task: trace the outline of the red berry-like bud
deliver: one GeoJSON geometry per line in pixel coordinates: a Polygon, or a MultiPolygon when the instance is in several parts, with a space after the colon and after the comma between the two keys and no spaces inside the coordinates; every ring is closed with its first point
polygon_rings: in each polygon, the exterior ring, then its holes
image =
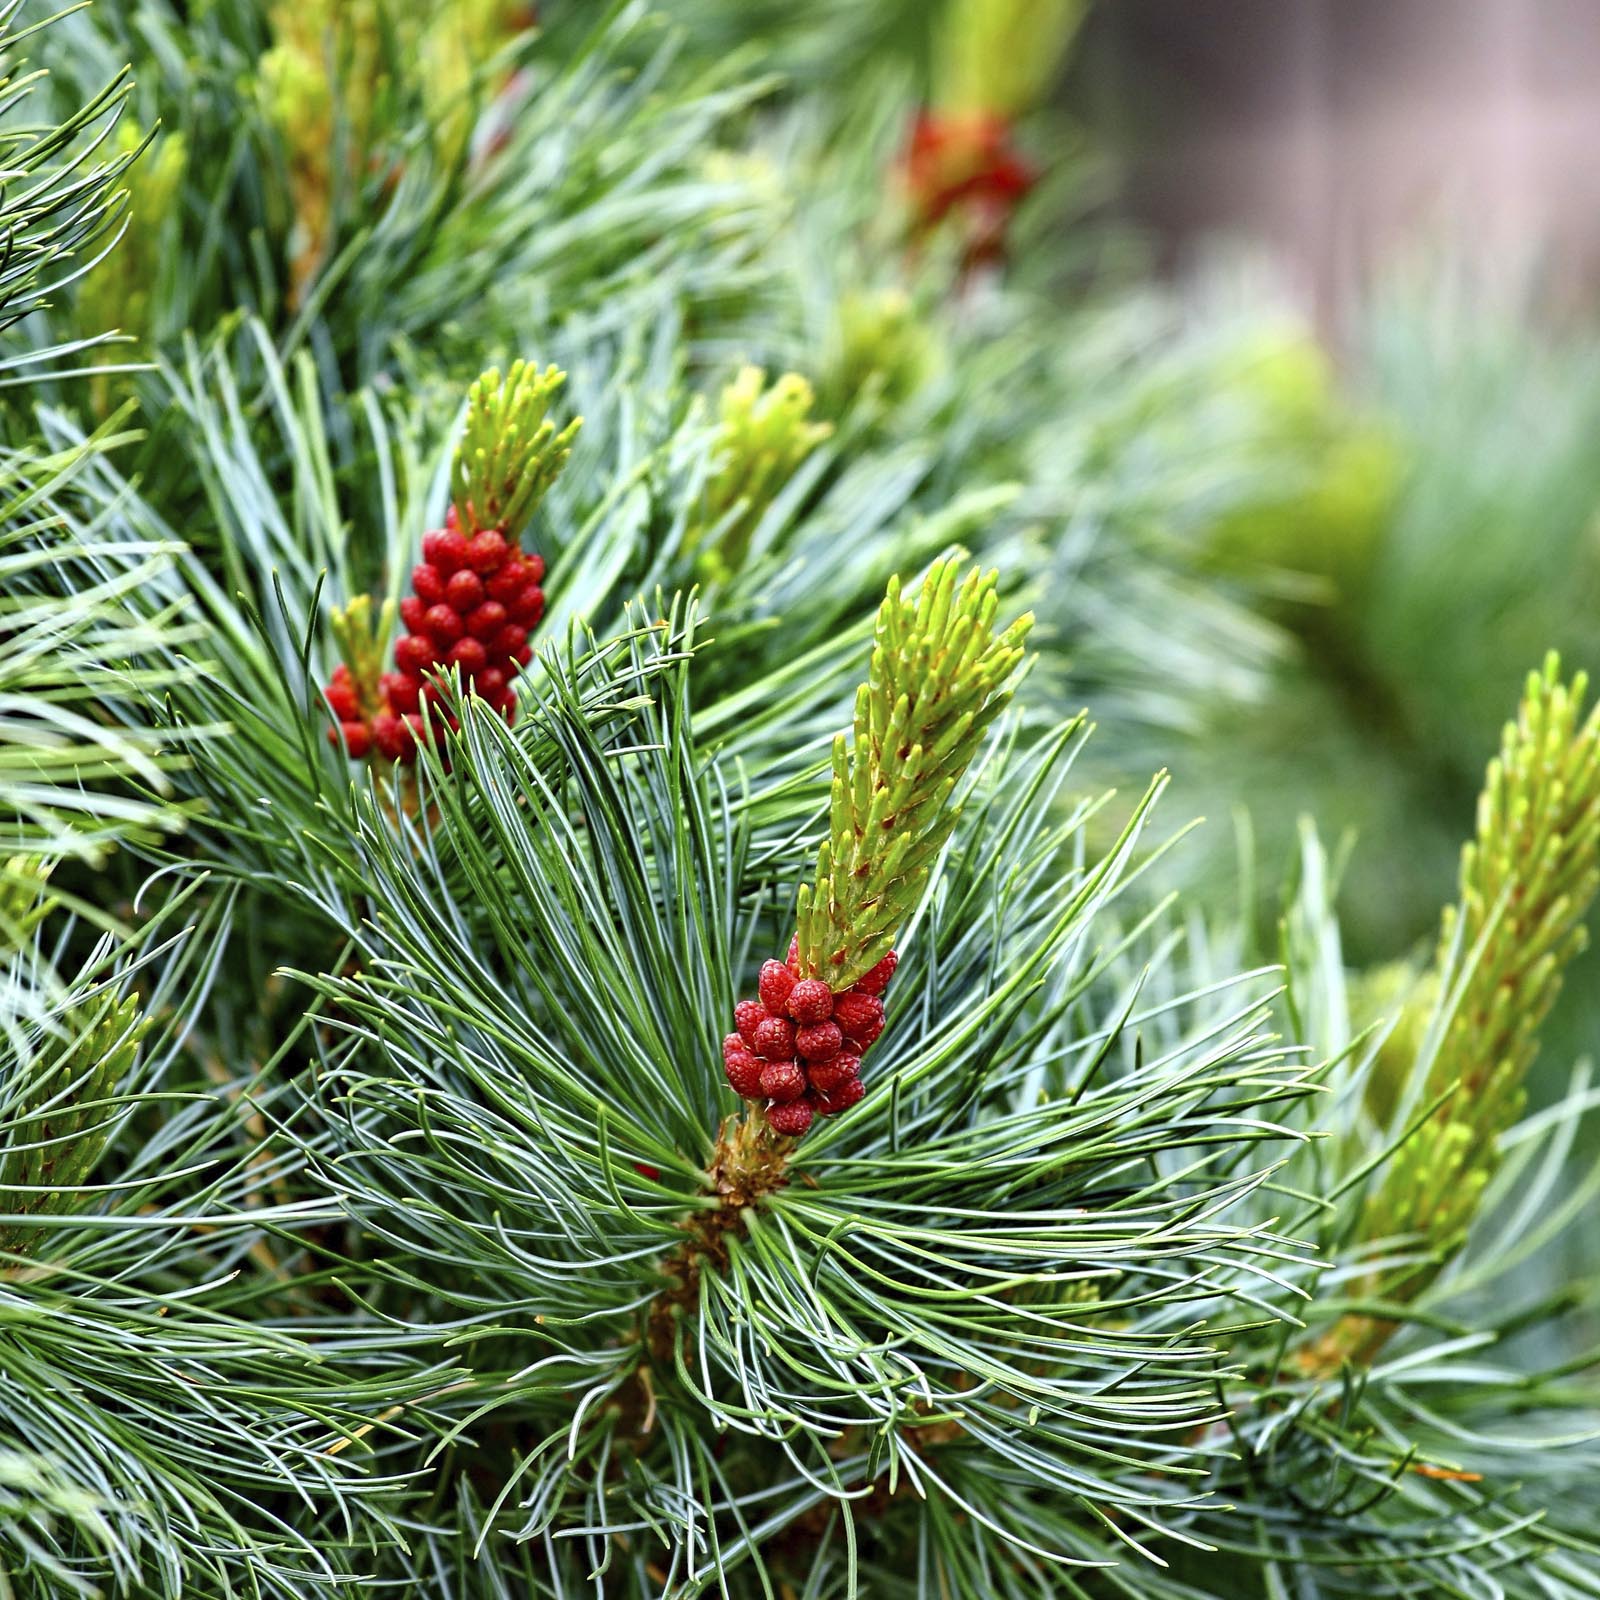
{"type": "Polygon", "coordinates": [[[424,631],[440,649],[446,649],[462,637],[464,627],[460,615],[446,602],[428,608],[424,618],[424,631]]]}
{"type": "Polygon", "coordinates": [[[424,607],[442,602],[446,593],[446,577],[439,570],[430,564],[424,563],[414,567],[412,575],[412,586],[416,596],[422,603],[424,607]]]}
{"type": "Polygon", "coordinates": [[[806,1026],[797,1030],[795,1040],[799,1055],[809,1061],[821,1061],[831,1059],[837,1055],[843,1042],[840,1026],[834,1022],[829,1021],[806,1026]]]}
{"type": "Polygon", "coordinates": [[[424,536],[422,547],[424,560],[446,575],[467,564],[469,556],[468,542],[459,531],[447,529],[430,532],[424,536]]]}
{"type": "Polygon", "coordinates": [[[807,1068],[807,1075],[811,1088],[820,1094],[834,1094],[846,1082],[859,1076],[860,1061],[858,1056],[851,1054],[840,1054],[829,1060],[810,1063],[807,1068]]]}
{"type": "Polygon", "coordinates": [[[445,525],[448,530],[454,531],[459,528],[459,517],[456,506],[452,503],[447,505],[445,516],[445,525]]]}
{"type": "Polygon", "coordinates": [[[383,681],[386,697],[390,708],[403,715],[420,709],[421,685],[418,679],[405,673],[385,674],[383,681]]]}
{"type": "Polygon", "coordinates": [[[781,1134],[797,1138],[804,1135],[810,1128],[813,1118],[812,1106],[802,1099],[769,1107],[766,1114],[769,1123],[775,1131],[781,1134]]]}
{"type": "Polygon", "coordinates": [[[465,677],[470,679],[487,665],[487,657],[483,644],[475,638],[466,637],[451,646],[445,657],[446,662],[458,666],[465,677]]]}
{"type": "Polygon", "coordinates": [[[526,569],[525,582],[536,584],[542,583],[546,568],[544,558],[536,552],[531,552],[524,557],[526,569]]]}
{"type": "Polygon", "coordinates": [[[768,1062],[761,1070],[759,1081],[761,1093],[770,1099],[780,1102],[789,1102],[799,1099],[807,1090],[806,1074],[793,1060],[768,1062]]]}
{"type": "Polygon", "coordinates": [[[477,533],[465,546],[465,563],[479,574],[486,574],[498,568],[506,558],[509,547],[503,535],[493,530],[477,533]]]}
{"type": "Polygon", "coordinates": [[[899,957],[895,951],[890,951],[885,957],[856,982],[855,988],[866,995],[873,996],[882,996],[897,967],[899,957]]]}
{"type": "Polygon", "coordinates": [[[336,673],[334,680],[325,689],[324,694],[335,717],[340,721],[359,721],[362,716],[358,698],[347,676],[342,681],[336,673]]]}
{"type": "Polygon", "coordinates": [[[474,684],[477,693],[488,702],[497,707],[503,703],[509,684],[509,675],[502,669],[495,667],[487,667],[475,677],[474,684]]]}
{"type": "Polygon", "coordinates": [[[798,941],[797,936],[791,939],[786,960],[787,965],[794,971],[798,972],[798,941]]]}
{"type": "Polygon", "coordinates": [[[397,760],[401,758],[405,742],[406,726],[393,711],[383,710],[374,717],[371,729],[372,739],[379,751],[386,759],[397,760]]]}
{"type": "Polygon", "coordinates": [[[409,634],[398,639],[395,648],[396,667],[402,672],[413,675],[421,675],[436,659],[435,647],[425,635],[409,634]]]}
{"type": "Polygon", "coordinates": [[[498,570],[485,580],[485,591],[488,597],[504,604],[509,604],[530,580],[527,561],[513,555],[498,570]]]}
{"type": "Polygon", "coordinates": [[[525,644],[510,653],[510,658],[519,667],[526,667],[531,660],[532,649],[525,644]]]}
{"type": "Polygon", "coordinates": [[[369,753],[372,741],[371,733],[366,723],[356,720],[341,721],[338,729],[329,729],[329,736],[336,743],[342,743],[350,759],[362,759],[369,753]]]}
{"type": "Polygon", "coordinates": [[[793,1059],[795,1043],[793,1027],[787,1020],[769,1016],[756,1027],[754,1047],[756,1053],[770,1060],[793,1059]]]}
{"type": "Polygon", "coordinates": [[[494,638],[507,621],[508,615],[505,607],[497,601],[486,600],[475,608],[466,619],[467,630],[476,638],[487,643],[494,638]]]}
{"type": "Polygon", "coordinates": [[[761,1087],[764,1063],[747,1050],[742,1048],[724,1053],[724,1064],[727,1081],[736,1094],[748,1099],[757,1099],[763,1094],[761,1087]]]}
{"type": "Polygon", "coordinates": [[[773,1016],[781,1017],[786,1013],[789,997],[796,984],[795,976],[784,964],[774,960],[763,963],[759,976],[758,991],[761,1001],[773,1016]]]}
{"type": "Polygon", "coordinates": [[[513,621],[530,629],[536,626],[542,617],[544,609],[544,593],[540,585],[528,584],[517,596],[511,604],[510,615],[513,621]]]}
{"type": "Polygon", "coordinates": [[[486,641],[492,651],[498,658],[510,657],[517,658],[518,654],[527,644],[527,630],[520,625],[508,623],[501,627],[491,641],[486,641]]]}
{"type": "Polygon", "coordinates": [[[816,1108],[824,1116],[838,1114],[859,1102],[866,1092],[864,1083],[857,1077],[847,1080],[831,1093],[825,1094],[819,1093],[816,1097],[816,1108]]]}
{"type": "Polygon", "coordinates": [[[734,1017],[739,1036],[748,1047],[754,1048],[756,1030],[767,1014],[764,1007],[758,1001],[746,999],[737,1003],[734,1009],[734,1017]]]}
{"type": "Polygon", "coordinates": [[[400,602],[399,613],[402,622],[408,632],[418,632],[423,630],[423,618],[427,609],[427,603],[417,595],[406,595],[400,602]]]}
{"type": "Polygon", "coordinates": [[[863,1051],[874,1042],[883,1031],[885,1016],[883,1002],[874,996],[853,991],[837,997],[834,1003],[834,1020],[858,1052],[863,1051]]]}
{"type": "Polygon", "coordinates": [[[831,1017],[833,1008],[833,994],[827,984],[818,979],[806,979],[795,984],[789,994],[787,1005],[788,1014],[798,1024],[805,1025],[825,1022],[831,1017]]]}
{"type": "Polygon", "coordinates": [[[445,601],[455,610],[465,616],[482,602],[484,595],[484,587],[482,579],[470,569],[463,569],[453,573],[445,587],[445,601]]]}

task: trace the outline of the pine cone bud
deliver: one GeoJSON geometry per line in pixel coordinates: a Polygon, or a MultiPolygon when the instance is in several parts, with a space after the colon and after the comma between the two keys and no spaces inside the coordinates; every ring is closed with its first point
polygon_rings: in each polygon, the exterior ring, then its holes
{"type": "Polygon", "coordinates": [[[859,1076],[861,1061],[855,1054],[841,1053],[828,1060],[809,1063],[807,1070],[807,1077],[811,1088],[819,1094],[836,1094],[843,1084],[859,1076]]]}
{"type": "Polygon", "coordinates": [[[336,743],[341,742],[350,759],[363,759],[370,751],[372,744],[372,734],[366,723],[355,720],[340,721],[337,729],[329,728],[329,737],[336,743]]]}
{"type": "Polygon", "coordinates": [[[831,989],[822,980],[806,979],[795,984],[788,997],[788,1014],[797,1024],[806,1025],[827,1022],[832,1016],[834,999],[831,989]]]}
{"type": "Polygon", "coordinates": [[[760,1023],[766,1019],[767,1013],[761,1002],[747,999],[737,1003],[734,1009],[734,1019],[740,1037],[748,1048],[754,1048],[756,1031],[760,1023]]]}
{"type": "Polygon", "coordinates": [[[476,638],[464,637],[451,646],[445,656],[445,662],[459,667],[464,677],[471,678],[484,669],[488,660],[484,645],[476,638]]]}
{"type": "Polygon", "coordinates": [[[335,670],[333,679],[324,691],[328,703],[336,718],[341,721],[359,720],[361,716],[361,707],[347,668],[342,665],[335,670]]]}
{"type": "Polygon", "coordinates": [[[865,1086],[858,1076],[846,1080],[835,1090],[826,1094],[818,1092],[814,1098],[817,1111],[826,1116],[837,1114],[859,1102],[865,1095],[865,1086]]]}
{"type": "Polygon", "coordinates": [[[529,584],[524,587],[510,604],[510,615],[513,622],[530,629],[541,620],[544,609],[544,594],[542,588],[535,584],[529,584]]]}
{"type": "Polygon", "coordinates": [[[724,1065],[727,1081],[735,1093],[746,1099],[761,1098],[764,1063],[745,1048],[724,1049],[724,1065]]]}
{"type": "Polygon", "coordinates": [[[759,1078],[760,1092],[776,1102],[790,1102],[796,1100],[806,1092],[808,1086],[805,1074],[798,1064],[791,1060],[770,1062],[762,1068],[759,1078]]]}
{"type": "Polygon", "coordinates": [[[468,564],[468,541],[458,530],[445,529],[432,531],[424,536],[422,547],[425,562],[446,576],[468,564]]]}
{"type": "Polygon", "coordinates": [[[444,600],[456,611],[464,615],[475,609],[484,600],[485,584],[477,573],[469,569],[454,572],[445,587],[444,600]]]}
{"type": "Polygon", "coordinates": [[[415,633],[402,637],[395,645],[395,659],[398,670],[411,674],[422,674],[436,659],[435,649],[427,637],[415,633]]]}
{"type": "Polygon", "coordinates": [[[446,649],[462,637],[464,626],[461,616],[450,604],[442,603],[426,609],[423,620],[423,631],[440,649],[446,649]]]}
{"type": "Polygon", "coordinates": [[[782,963],[770,959],[762,965],[758,982],[758,993],[763,1004],[773,1017],[783,1017],[786,1013],[789,997],[796,985],[795,975],[782,963]]]}
{"type": "Polygon", "coordinates": [[[398,714],[403,715],[420,710],[422,684],[416,677],[407,674],[395,673],[385,675],[383,686],[390,708],[398,714]]]}
{"type": "Polygon", "coordinates": [[[373,719],[371,727],[372,739],[381,755],[390,760],[401,760],[407,745],[408,730],[400,717],[390,710],[386,709],[378,713],[373,719]]]}
{"type": "Polygon", "coordinates": [[[490,648],[497,657],[509,657],[519,660],[519,664],[526,664],[527,657],[521,654],[527,647],[528,629],[518,624],[508,623],[501,627],[488,644],[490,648]]]}
{"type": "Polygon", "coordinates": [[[494,600],[485,600],[472,610],[465,623],[468,632],[476,639],[486,642],[493,640],[509,620],[505,606],[494,600]]]}
{"type": "Polygon", "coordinates": [[[489,530],[477,534],[465,544],[465,562],[478,574],[492,573],[506,560],[509,548],[505,537],[497,531],[489,530]]]}
{"type": "Polygon", "coordinates": [[[874,996],[853,991],[837,997],[834,1006],[834,1020],[843,1034],[859,1052],[864,1052],[882,1033],[885,1023],[885,1009],[881,1000],[874,996]]]}
{"type": "Polygon", "coordinates": [[[881,996],[885,991],[898,965],[898,953],[891,950],[882,960],[859,979],[854,987],[861,992],[870,996],[881,996]]]}
{"type": "Polygon", "coordinates": [[[791,1060],[795,1052],[795,1039],[793,1025],[785,1019],[768,1016],[755,1028],[755,1052],[769,1060],[791,1060]]]}
{"type": "Polygon", "coordinates": [[[508,606],[522,591],[523,587],[531,581],[531,563],[526,559],[514,556],[484,582],[484,589],[487,597],[508,606]]]}
{"type": "Polygon", "coordinates": [[[840,1026],[836,1022],[828,1021],[800,1028],[795,1034],[795,1044],[799,1055],[808,1061],[820,1061],[833,1059],[839,1052],[843,1043],[840,1026]]]}
{"type": "Polygon", "coordinates": [[[797,1138],[804,1135],[810,1128],[813,1118],[812,1106],[805,1099],[798,1099],[790,1102],[769,1107],[766,1113],[769,1124],[778,1133],[797,1138]]]}

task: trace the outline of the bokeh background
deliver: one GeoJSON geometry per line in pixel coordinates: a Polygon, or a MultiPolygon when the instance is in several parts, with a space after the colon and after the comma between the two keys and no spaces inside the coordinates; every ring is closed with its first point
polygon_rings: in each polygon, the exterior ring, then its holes
{"type": "MultiPolygon", "coordinates": [[[[1265,0],[1130,0],[1087,9],[1055,100],[1084,153],[1088,212],[1117,233],[1144,271],[1173,288],[1198,326],[1232,326],[1235,431],[1225,441],[1237,504],[1204,532],[1220,562],[1277,568],[1262,602],[1289,639],[1258,699],[1224,708],[1178,763],[1181,790],[1214,819],[1247,809],[1268,885],[1302,815],[1351,842],[1342,895],[1348,952],[1359,964],[1401,956],[1429,937],[1497,728],[1513,705],[1520,676],[1549,645],[1586,668],[1600,663],[1600,434],[1600,165],[1600,9],[1579,0],[1265,0]]],[[[1559,1072],[1590,1043],[1600,1013],[1582,979],[1567,1000],[1545,1069],[1559,1072]]],[[[1213,889],[1224,892],[1229,853],[1215,826],[1206,831],[1213,889]]],[[[1217,404],[1216,369],[1196,406],[1217,404]]]]}

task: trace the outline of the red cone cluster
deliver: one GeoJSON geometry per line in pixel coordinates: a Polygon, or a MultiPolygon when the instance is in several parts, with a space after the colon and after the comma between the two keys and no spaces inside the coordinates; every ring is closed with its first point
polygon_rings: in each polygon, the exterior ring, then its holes
{"type": "Polygon", "coordinates": [[[950,115],[924,109],[914,123],[905,159],[905,174],[919,229],[930,229],[955,212],[963,220],[967,234],[965,264],[970,267],[1003,259],[1007,226],[1014,210],[1036,181],[1034,169],[1012,148],[1008,119],[993,113],[950,115]]]}
{"type": "Polygon", "coordinates": [[[511,681],[532,656],[527,637],[544,613],[543,560],[538,554],[526,554],[500,531],[481,531],[468,538],[451,506],[445,528],[428,533],[423,539],[423,561],[412,570],[413,593],[400,602],[400,616],[407,630],[395,643],[395,670],[378,678],[375,705],[365,705],[347,667],[340,665],[325,693],[339,724],[328,736],[358,760],[375,748],[385,759],[414,762],[427,710],[444,697],[444,683],[449,667],[457,668],[465,686],[511,722],[516,714],[511,681]]]}
{"type": "Polygon", "coordinates": [[[799,977],[797,948],[792,942],[787,963],[770,960],[762,966],[758,985],[759,999],[741,1001],[735,1008],[736,1031],[722,1042],[725,1071],[730,1086],[745,1099],[765,1102],[767,1119],[776,1131],[793,1137],[806,1133],[816,1115],[833,1115],[857,1103],[866,1092],[859,1076],[862,1055],[881,1034],[886,1016],[882,996],[898,963],[892,951],[848,990],[836,993],[824,981],[799,977]]]}

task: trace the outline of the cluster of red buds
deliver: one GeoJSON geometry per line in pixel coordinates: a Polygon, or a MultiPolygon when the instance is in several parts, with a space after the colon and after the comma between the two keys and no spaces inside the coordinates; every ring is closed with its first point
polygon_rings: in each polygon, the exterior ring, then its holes
{"type": "Polygon", "coordinates": [[[767,1120],[778,1133],[798,1137],[808,1131],[815,1115],[834,1115],[857,1103],[866,1092],[859,1075],[862,1056],[882,1032],[886,1016],[882,997],[899,960],[893,950],[849,989],[835,993],[824,980],[800,977],[797,942],[791,944],[787,963],[769,959],[760,969],[757,999],[743,1000],[735,1008],[736,1031],[723,1040],[724,1069],[730,1086],[745,1099],[765,1102],[767,1120]]]}
{"type": "MultiPolygon", "coordinates": [[[[414,762],[427,715],[445,698],[449,670],[456,670],[464,686],[511,723],[516,713],[511,681],[532,656],[527,637],[544,613],[543,560],[538,554],[526,554],[502,530],[485,530],[466,536],[452,505],[444,528],[427,533],[422,544],[423,561],[412,570],[412,592],[400,604],[400,616],[408,631],[397,640],[394,653],[395,670],[381,674],[367,704],[347,665],[338,666],[325,694],[339,724],[328,736],[358,760],[374,749],[391,761],[414,762]]],[[[440,709],[437,718],[454,728],[456,720],[440,709]]]]}
{"type": "Polygon", "coordinates": [[[970,268],[1004,258],[1005,236],[1012,213],[1037,180],[1034,170],[1011,145],[1009,120],[995,113],[945,114],[923,109],[915,120],[903,166],[918,230],[927,232],[954,214],[965,229],[964,264],[970,268]]]}

